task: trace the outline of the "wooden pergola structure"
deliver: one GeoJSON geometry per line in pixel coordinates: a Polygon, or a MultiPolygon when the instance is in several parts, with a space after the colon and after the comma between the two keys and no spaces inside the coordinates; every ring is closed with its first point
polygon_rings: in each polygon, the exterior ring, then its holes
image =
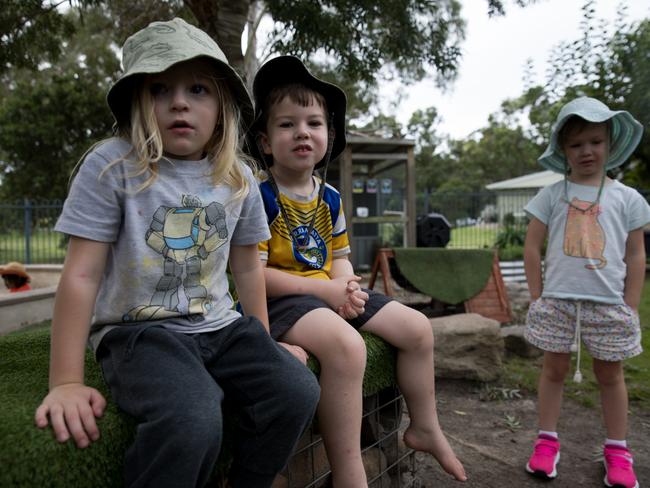
{"type": "MultiPolygon", "coordinates": [[[[414,141],[410,139],[389,139],[347,133],[347,145],[344,151],[337,161],[332,163],[328,178],[340,191],[343,199],[345,215],[353,254],[353,263],[359,251],[355,249],[355,226],[369,224],[399,223],[404,225],[404,246],[411,247],[416,247],[416,203],[414,141]],[[357,216],[355,210],[355,195],[353,191],[353,179],[358,178],[379,178],[388,171],[401,166],[404,172],[404,199],[402,211],[399,215],[371,215],[364,217],[357,216]]],[[[368,266],[371,262],[362,263],[368,266]]]]}

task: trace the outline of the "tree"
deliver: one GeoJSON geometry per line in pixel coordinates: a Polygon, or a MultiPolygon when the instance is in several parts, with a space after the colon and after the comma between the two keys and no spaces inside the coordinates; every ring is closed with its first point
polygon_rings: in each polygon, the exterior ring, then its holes
{"type": "Polygon", "coordinates": [[[467,174],[466,180],[472,187],[473,191],[484,191],[486,184],[493,182],[516,177],[524,175],[539,169],[536,160],[543,149],[529,139],[520,126],[509,127],[490,118],[488,127],[480,130],[476,137],[464,142],[458,158],[463,167],[470,168],[471,173],[467,174]]]}
{"type": "Polygon", "coordinates": [[[624,82],[619,95],[621,102],[619,106],[631,111],[634,116],[646,127],[640,146],[635,153],[638,163],[625,174],[625,182],[638,187],[650,188],[650,135],[647,129],[650,125],[650,61],[647,56],[650,51],[650,20],[646,19],[640,23],[633,31],[623,36],[620,43],[616,43],[613,47],[615,58],[615,64],[620,68],[620,72],[626,75],[623,78],[624,82]]]}
{"type": "Polygon", "coordinates": [[[446,178],[450,173],[450,161],[447,154],[442,154],[438,151],[442,138],[438,131],[440,119],[434,106],[422,110],[418,110],[412,114],[407,125],[408,135],[416,141],[415,161],[418,175],[417,184],[419,190],[428,192],[436,190],[442,186],[446,178]]]}
{"type": "MultiPolygon", "coordinates": [[[[589,0],[584,3],[580,37],[572,41],[561,43],[550,54],[549,68],[544,83],[535,85],[529,82],[530,87],[520,98],[504,102],[503,109],[511,116],[518,114],[527,114],[531,124],[529,136],[540,143],[547,143],[551,128],[561,107],[570,100],[578,96],[592,96],[602,101],[614,110],[624,109],[629,111],[647,128],[650,124],[650,60],[647,55],[650,50],[650,20],[646,19],[635,23],[626,23],[626,4],[620,4],[617,19],[611,31],[603,20],[596,19],[594,15],[595,0],[589,0]]],[[[622,176],[625,182],[639,187],[650,187],[650,136],[646,133],[630,161],[613,173],[622,176]]]]}
{"type": "MultiPolygon", "coordinates": [[[[103,6],[111,11],[117,20],[122,38],[154,20],[175,15],[191,16],[193,21],[216,39],[230,61],[241,73],[245,73],[245,58],[255,57],[255,52],[243,53],[241,46],[242,32],[249,26],[249,41],[254,34],[262,17],[268,15],[275,23],[269,40],[269,52],[291,53],[306,57],[320,52],[335,59],[340,71],[367,82],[373,82],[378,69],[390,64],[406,80],[420,79],[427,74],[427,67],[433,68],[441,84],[454,78],[460,54],[459,45],[465,35],[459,0],[179,0],[122,0],[102,1],[96,0],[40,1],[6,0],[7,7],[3,9],[0,37],[3,52],[8,51],[17,59],[34,57],[29,41],[37,34],[41,43],[49,47],[47,53],[56,54],[56,43],[69,35],[74,27],[56,7],[66,3],[72,7],[103,6]],[[41,22],[49,28],[34,32],[34,26],[41,22]]],[[[489,15],[505,14],[504,0],[485,0],[489,15]]],[[[515,5],[523,6],[536,0],[514,0],[515,5]]]]}
{"type": "Polygon", "coordinates": [[[60,199],[65,197],[69,177],[73,167],[91,143],[111,134],[112,119],[105,101],[105,95],[112,77],[117,73],[119,63],[109,44],[112,21],[99,10],[87,11],[82,24],[77,13],[72,10],[66,20],[78,25],[75,35],[63,47],[65,53],[56,65],[43,67],[39,71],[15,70],[11,84],[0,102],[0,169],[2,176],[0,198],[12,200],[18,197],[60,199]]]}
{"type": "Polygon", "coordinates": [[[409,134],[415,137],[418,142],[416,153],[416,162],[418,174],[418,187],[428,192],[445,191],[479,192],[485,190],[485,185],[492,182],[517,177],[536,170],[536,158],[541,151],[541,146],[531,140],[522,127],[505,114],[494,114],[490,116],[488,126],[478,130],[465,139],[459,140],[446,140],[437,132],[438,116],[433,107],[423,111],[414,112],[408,125],[409,134]]]}
{"type": "Polygon", "coordinates": [[[440,118],[435,107],[429,107],[423,110],[417,110],[412,114],[408,123],[407,128],[409,135],[415,139],[420,149],[427,146],[435,149],[440,142],[440,138],[437,127],[440,122],[440,118]]]}
{"type": "MultiPolygon", "coordinates": [[[[378,68],[391,68],[394,75],[411,82],[433,72],[440,84],[452,80],[456,72],[464,30],[459,0],[110,0],[4,0],[0,15],[0,162],[3,184],[0,190],[6,198],[9,192],[23,196],[63,197],[69,170],[91,143],[109,134],[111,119],[104,101],[104,95],[118,68],[113,49],[122,44],[127,36],[154,20],[180,16],[196,24],[216,38],[233,65],[250,74],[255,70],[256,34],[261,19],[266,15],[274,20],[274,28],[267,42],[267,53],[293,53],[305,58],[318,58],[320,63],[310,65],[318,75],[343,86],[348,94],[351,118],[366,114],[375,100],[378,68]],[[245,26],[248,30],[248,50],[242,53],[241,38],[245,26]]],[[[371,124],[401,135],[401,129],[394,119],[378,115],[371,124]]],[[[504,14],[504,1],[485,0],[489,14],[504,14]]],[[[535,0],[512,0],[522,6],[535,0]]]]}
{"type": "Polygon", "coordinates": [[[74,30],[74,25],[70,19],[60,14],[56,9],[62,2],[26,0],[6,0],[0,10],[0,73],[13,68],[25,68],[36,69],[41,60],[50,59],[58,59],[62,51],[60,40],[71,35],[74,30]]]}

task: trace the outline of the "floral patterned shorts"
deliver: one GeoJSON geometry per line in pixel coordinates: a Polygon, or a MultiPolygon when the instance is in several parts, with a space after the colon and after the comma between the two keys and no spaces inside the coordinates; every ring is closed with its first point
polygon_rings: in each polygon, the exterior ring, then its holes
{"type": "Polygon", "coordinates": [[[560,353],[570,353],[575,340],[578,310],[580,315],[580,333],[582,341],[593,357],[606,361],[619,361],[638,355],[642,352],[640,323],[638,314],[626,304],[616,305],[593,302],[541,297],[531,303],[528,311],[525,338],[532,344],[545,351],[560,353]]]}

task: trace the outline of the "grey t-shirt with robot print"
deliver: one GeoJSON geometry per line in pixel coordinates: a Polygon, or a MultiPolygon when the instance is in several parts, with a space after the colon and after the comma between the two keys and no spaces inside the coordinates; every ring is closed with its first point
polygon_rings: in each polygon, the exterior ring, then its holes
{"type": "Polygon", "coordinates": [[[189,161],[164,159],[159,162],[157,180],[144,190],[137,191],[149,174],[135,176],[133,163],[123,161],[109,167],[110,163],[124,157],[131,151],[131,145],[125,140],[114,138],[98,146],[87,156],[74,180],[55,230],[74,236],[110,244],[105,270],[95,305],[90,341],[95,351],[104,334],[113,327],[145,322],[159,324],[169,329],[184,333],[197,333],[217,330],[230,324],[241,315],[233,309],[233,300],[229,293],[226,269],[231,245],[253,245],[270,237],[262,202],[252,171],[242,163],[250,190],[245,198],[235,198],[232,187],[212,184],[211,166],[209,160],[189,161]]]}

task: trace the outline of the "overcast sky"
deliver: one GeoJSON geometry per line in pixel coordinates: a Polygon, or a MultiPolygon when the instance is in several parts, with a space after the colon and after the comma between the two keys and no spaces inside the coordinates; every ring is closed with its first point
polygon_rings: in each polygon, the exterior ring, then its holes
{"type": "MultiPolygon", "coordinates": [[[[572,41],[578,38],[584,0],[541,0],[536,4],[523,8],[516,7],[509,3],[506,17],[488,18],[485,0],[463,0],[463,16],[466,20],[466,39],[462,45],[463,57],[460,66],[458,79],[446,93],[442,93],[430,82],[425,81],[405,90],[411,95],[402,102],[397,111],[398,119],[405,124],[414,110],[435,106],[442,118],[439,132],[448,134],[455,138],[463,138],[475,130],[485,126],[490,113],[497,111],[503,100],[516,97],[522,93],[522,82],[526,60],[531,57],[535,65],[538,81],[542,81],[545,67],[552,48],[562,41],[572,41]]],[[[650,17],[650,2],[646,0],[627,0],[629,21],[650,17]]],[[[617,0],[599,0],[596,5],[596,19],[605,18],[613,22],[616,16],[617,0]]],[[[391,98],[391,93],[387,91],[385,99],[391,98]]]]}

